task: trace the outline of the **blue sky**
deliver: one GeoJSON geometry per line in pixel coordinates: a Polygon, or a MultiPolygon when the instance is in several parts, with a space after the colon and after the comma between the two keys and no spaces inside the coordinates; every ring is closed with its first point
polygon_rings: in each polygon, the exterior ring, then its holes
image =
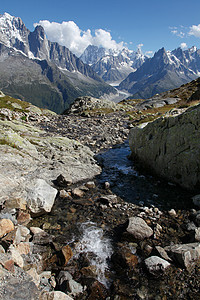
{"type": "Polygon", "coordinates": [[[105,0],[97,1],[69,0],[52,1],[42,0],[35,0],[30,2],[23,0],[10,0],[1,2],[1,15],[5,12],[22,19],[28,29],[34,30],[33,23],[39,23],[44,26],[50,40],[58,38],[58,42],[65,43],[59,36],[58,31],[64,31],[60,33],[62,39],[66,37],[66,45],[79,55],[83,48],[89,43],[95,43],[98,45],[105,42],[108,46],[125,45],[130,49],[136,50],[138,45],[142,45],[142,51],[156,51],[164,46],[167,50],[173,50],[181,45],[190,47],[194,45],[200,48],[200,0],[170,0],[166,1],[156,0],[147,1],[147,0],[140,1],[128,0],[121,1],[105,0]],[[73,49],[72,41],[73,35],[75,45],[73,49]],[[50,21],[46,23],[39,22],[44,20],[50,21]],[[63,26],[59,26],[63,21],[66,22],[63,26]]]}

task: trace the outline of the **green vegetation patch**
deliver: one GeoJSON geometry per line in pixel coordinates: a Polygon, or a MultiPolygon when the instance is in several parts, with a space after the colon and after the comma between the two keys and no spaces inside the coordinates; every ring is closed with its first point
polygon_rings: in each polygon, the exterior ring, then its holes
{"type": "Polygon", "coordinates": [[[28,112],[27,108],[30,106],[30,103],[13,98],[9,96],[4,96],[6,97],[0,97],[0,109],[5,108],[10,109],[12,111],[17,111],[22,112],[26,111],[28,112]]]}
{"type": "Polygon", "coordinates": [[[129,111],[125,113],[129,116],[130,122],[131,120],[134,125],[139,125],[139,124],[153,121],[159,117],[163,116],[171,110],[175,108],[179,109],[182,108],[187,108],[195,105],[199,103],[199,101],[194,101],[188,102],[184,100],[182,100],[174,104],[166,105],[162,107],[154,108],[150,108],[146,110],[134,111],[129,111]]]}

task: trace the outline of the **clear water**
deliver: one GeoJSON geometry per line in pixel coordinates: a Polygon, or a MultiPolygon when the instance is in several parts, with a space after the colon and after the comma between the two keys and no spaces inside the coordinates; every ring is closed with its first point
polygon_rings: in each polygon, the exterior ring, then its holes
{"type": "Polygon", "coordinates": [[[114,147],[96,156],[96,158],[102,167],[102,172],[98,179],[100,183],[104,183],[106,181],[110,182],[112,191],[126,201],[137,204],[144,203],[144,205],[154,205],[160,208],[165,209],[175,208],[178,209],[187,209],[191,207],[192,203],[191,198],[193,195],[188,191],[170,183],[147,174],[142,173],[138,170],[135,169],[134,162],[128,158],[131,154],[128,141],[123,144],[114,147]]]}
{"type": "Polygon", "coordinates": [[[113,252],[111,242],[109,238],[105,236],[105,230],[104,232],[102,228],[97,227],[95,223],[91,222],[89,222],[81,224],[80,228],[81,236],[79,241],[76,245],[75,250],[78,255],[81,253],[89,254],[93,253],[92,258],[90,258],[90,266],[95,266],[98,281],[108,287],[109,285],[109,280],[106,276],[106,273],[109,269],[108,262],[113,252]]]}

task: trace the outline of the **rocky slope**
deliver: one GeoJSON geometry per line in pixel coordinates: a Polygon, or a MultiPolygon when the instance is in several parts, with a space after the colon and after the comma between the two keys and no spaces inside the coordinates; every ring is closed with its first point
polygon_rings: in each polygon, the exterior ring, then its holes
{"type": "Polygon", "coordinates": [[[108,95],[117,93],[115,89],[108,85],[93,71],[91,67],[85,64],[65,47],[58,44],[50,42],[45,35],[44,30],[41,26],[37,26],[33,33],[28,30],[20,18],[13,17],[6,13],[0,16],[0,71],[1,69],[0,86],[1,90],[10,95],[24,100],[28,98],[34,104],[44,108],[48,108],[59,113],[66,109],[75,98],[86,94],[100,97],[106,94],[108,95]]]}
{"type": "MultiPolygon", "coordinates": [[[[95,163],[93,159],[93,153],[87,148],[75,141],[61,136],[47,136],[46,132],[36,128],[22,121],[24,119],[33,119],[37,116],[43,120],[48,121],[48,115],[43,115],[39,108],[35,113],[31,106],[27,107],[25,112],[19,104],[18,109],[24,112],[16,113],[17,119],[11,120],[13,116],[9,110],[1,109],[2,119],[5,115],[5,120],[0,120],[0,127],[1,161],[1,204],[5,203],[11,199],[15,199],[16,195],[20,199],[19,208],[28,206],[28,196],[30,187],[36,178],[46,180],[49,185],[61,174],[71,182],[75,182],[81,180],[92,177],[100,172],[100,168],[95,163]],[[8,114],[10,120],[6,120],[8,114]],[[5,169],[7,170],[5,175],[5,169]]],[[[9,103],[9,96],[7,100],[9,103]]]]}
{"type": "Polygon", "coordinates": [[[199,170],[199,158],[200,152],[198,143],[200,112],[200,105],[198,105],[188,109],[179,115],[173,115],[173,110],[169,116],[160,118],[153,122],[149,123],[144,128],[137,127],[131,130],[130,135],[130,146],[134,157],[140,160],[143,166],[147,167],[159,175],[170,181],[177,183],[186,188],[191,189],[198,188],[200,183],[199,170]]]}

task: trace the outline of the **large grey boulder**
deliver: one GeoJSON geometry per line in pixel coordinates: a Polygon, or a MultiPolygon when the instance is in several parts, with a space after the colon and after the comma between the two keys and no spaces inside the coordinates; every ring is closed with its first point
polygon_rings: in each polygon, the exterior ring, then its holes
{"type": "Polygon", "coordinates": [[[30,210],[33,214],[37,215],[50,212],[57,194],[57,190],[46,183],[46,181],[42,179],[35,179],[31,186],[26,189],[28,190],[27,197],[27,205],[30,210]]]}
{"type": "Polygon", "coordinates": [[[200,138],[199,140],[200,132],[200,104],[189,109],[177,116],[162,117],[153,122],[149,123],[143,128],[136,127],[130,130],[130,134],[129,141],[132,152],[132,156],[140,161],[143,166],[149,168],[158,175],[163,177],[170,181],[177,183],[185,188],[192,189],[200,185],[200,138]]]}
{"type": "Polygon", "coordinates": [[[142,218],[138,217],[133,217],[129,218],[129,223],[127,228],[127,232],[131,234],[134,238],[142,240],[146,238],[149,238],[153,233],[153,231],[142,218]]]}

